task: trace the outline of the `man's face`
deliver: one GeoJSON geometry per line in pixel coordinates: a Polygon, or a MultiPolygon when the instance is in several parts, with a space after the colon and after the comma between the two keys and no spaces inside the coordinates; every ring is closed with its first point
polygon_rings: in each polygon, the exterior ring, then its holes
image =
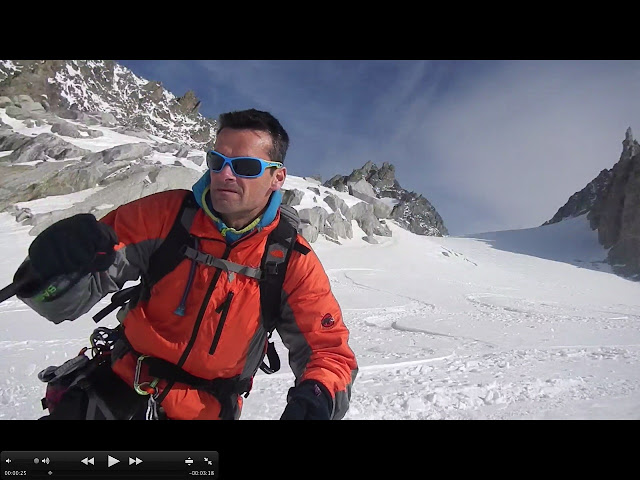
{"type": "MultiPolygon", "coordinates": [[[[229,165],[225,165],[220,172],[210,172],[211,182],[210,195],[213,208],[220,214],[227,225],[233,228],[239,229],[244,227],[257,217],[265,207],[273,191],[280,189],[286,177],[286,171],[284,167],[279,169],[269,168],[264,171],[263,175],[257,178],[240,178],[235,176],[229,165]]],[[[253,130],[225,128],[218,133],[215,144],[215,150],[228,157],[238,157],[242,156],[257,157],[267,161],[272,161],[268,154],[272,146],[272,141],[269,133],[253,130]]]]}

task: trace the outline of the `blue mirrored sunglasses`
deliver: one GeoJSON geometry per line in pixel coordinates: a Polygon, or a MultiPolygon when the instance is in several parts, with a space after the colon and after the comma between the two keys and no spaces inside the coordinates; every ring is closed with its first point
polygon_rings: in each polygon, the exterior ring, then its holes
{"type": "Polygon", "coordinates": [[[235,176],[242,178],[256,178],[261,176],[264,172],[266,168],[275,167],[279,168],[284,166],[279,162],[266,161],[256,157],[227,157],[216,151],[212,150],[207,152],[206,159],[209,169],[214,172],[219,172],[228,164],[235,176]]]}

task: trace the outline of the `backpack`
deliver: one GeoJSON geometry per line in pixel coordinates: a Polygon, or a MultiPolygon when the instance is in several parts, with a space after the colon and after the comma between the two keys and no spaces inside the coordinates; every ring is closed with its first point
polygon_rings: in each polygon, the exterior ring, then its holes
{"type": "MultiPolygon", "coordinates": [[[[111,303],[93,316],[94,322],[98,322],[115,309],[123,307],[130,302],[135,302],[144,295],[144,291],[149,292],[154,284],[177,267],[186,258],[190,258],[193,262],[192,271],[196,261],[232,272],[253,277],[260,282],[260,301],[263,320],[263,326],[267,333],[267,342],[265,353],[269,365],[263,359],[259,368],[266,374],[276,373],[280,368],[280,361],[271,338],[279,316],[281,292],[290,256],[294,250],[305,255],[311,250],[297,241],[298,228],[300,221],[297,211],[290,205],[280,205],[280,221],[274,230],[268,235],[260,269],[240,265],[199,252],[195,248],[195,239],[189,233],[190,227],[199,207],[192,192],[185,197],[170,231],[160,246],[152,255],[149,262],[149,270],[139,284],[120,290],[112,295],[111,303]]],[[[174,312],[179,315],[184,314],[184,308],[181,303],[174,312]]],[[[187,290],[182,300],[186,300],[187,290]]]]}

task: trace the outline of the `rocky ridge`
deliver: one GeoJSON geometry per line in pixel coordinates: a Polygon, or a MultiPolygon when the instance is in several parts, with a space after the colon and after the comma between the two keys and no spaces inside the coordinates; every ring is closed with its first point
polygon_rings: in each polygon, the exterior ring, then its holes
{"type": "MultiPolygon", "coordinates": [[[[117,119],[96,113],[83,113],[82,120],[63,119],[43,109],[28,94],[9,97],[0,97],[0,107],[6,115],[26,128],[27,134],[16,131],[8,124],[0,125],[0,161],[0,210],[8,210],[19,222],[32,226],[30,233],[36,235],[54,222],[77,213],[92,213],[99,218],[123,203],[170,188],[190,188],[206,169],[203,150],[193,150],[189,146],[151,135],[140,129],[128,136],[130,142],[95,151],[79,146],[83,140],[99,138],[107,132],[123,132],[117,119]],[[98,190],[69,209],[36,214],[16,204],[37,199],[86,191],[98,190]],[[174,160],[169,164],[157,161],[158,155],[168,156],[174,160]]],[[[446,230],[425,230],[422,225],[436,211],[411,200],[419,196],[401,189],[393,176],[393,165],[384,164],[382,170],[388,172],[376,180],[377,166],[368,164],[345,178],[345,183],[335,182],[335,188],[322,186],[318,180],[306,179],[319,187],[310,187],[315,195],[321,196],[320,187],[324,190],[322,207],[304,208],[299,207],[304,192],[284,186],[284,203],[295,206],[302,220],[300,232],[309,242],[315,242],[320,235],[336,243],[354,236],[352,220],[365,232],[364,240],[377,244],[376,236],[392,236],[385,219],[398,219],[401,226],[410,229],[417,224],[416,234],[440,234],[446,230]],[[361,201],[349,207],[338,193],[345,191],[361,201]],[[348,178],[361,178],[354,182],[348,178]]]]}
{"type": "MultiPolygon", "coordinates": [[[[192,91],[188,91],[181,97],[177,97],[163,87],[160,82],[144,80],[126,68],[111,60],[0,60],[0,96],[8,97],[28,95],[39,110],[51,112],[59,117],[84,122],[88,115],[106,115],[121,125],[123,132],[138,132],[160,136],[191,147],[205,149],[215,141],[216,120],[205,118],[198,111],[200,102],[192,91]]],[[[12,116],[13,109],[8,109],[7,114],[12,116]]]]}
{"type": "Polygon", "coordinates": [[[438,236],[449,235],[441,217],[429,201],[420,194],[402,188],[395,177],[395,166],[385,161],[380,168],[372,162],[367,162],[363,167],[353,170],[351,174],[346,176],[337,175],[326,181],[324,185],[350,194],[372,205],[375,216],[379,219],[389,218],[395,220],[399,225],[408,230],[419,235],[438,236]]]}
{"type": "Polygon", "coordinates": [[[640,145],[633,137],[632,129],[628,128],[622,143],[623,148],[619,161],[610,169],[601,171],[595,179],[588,183],[585,188],[571,196],[568,201],[545,225],[558,222],[566,218],[587,214],[592,229],[597,231],[600,244],[608,250],[607,261],[616,273],[632,279],[640,279],[640,145]]]}

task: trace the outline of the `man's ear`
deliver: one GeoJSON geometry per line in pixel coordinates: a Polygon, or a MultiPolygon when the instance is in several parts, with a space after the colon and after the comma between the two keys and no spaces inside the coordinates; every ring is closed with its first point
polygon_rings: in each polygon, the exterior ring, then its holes
{"type": "Polygon", "coordinates": [[[285,167],[276,169],[273,175],[271,185],[271,190],[274,191],[281,189],[285,181],[287,172],[285,167]]]}

